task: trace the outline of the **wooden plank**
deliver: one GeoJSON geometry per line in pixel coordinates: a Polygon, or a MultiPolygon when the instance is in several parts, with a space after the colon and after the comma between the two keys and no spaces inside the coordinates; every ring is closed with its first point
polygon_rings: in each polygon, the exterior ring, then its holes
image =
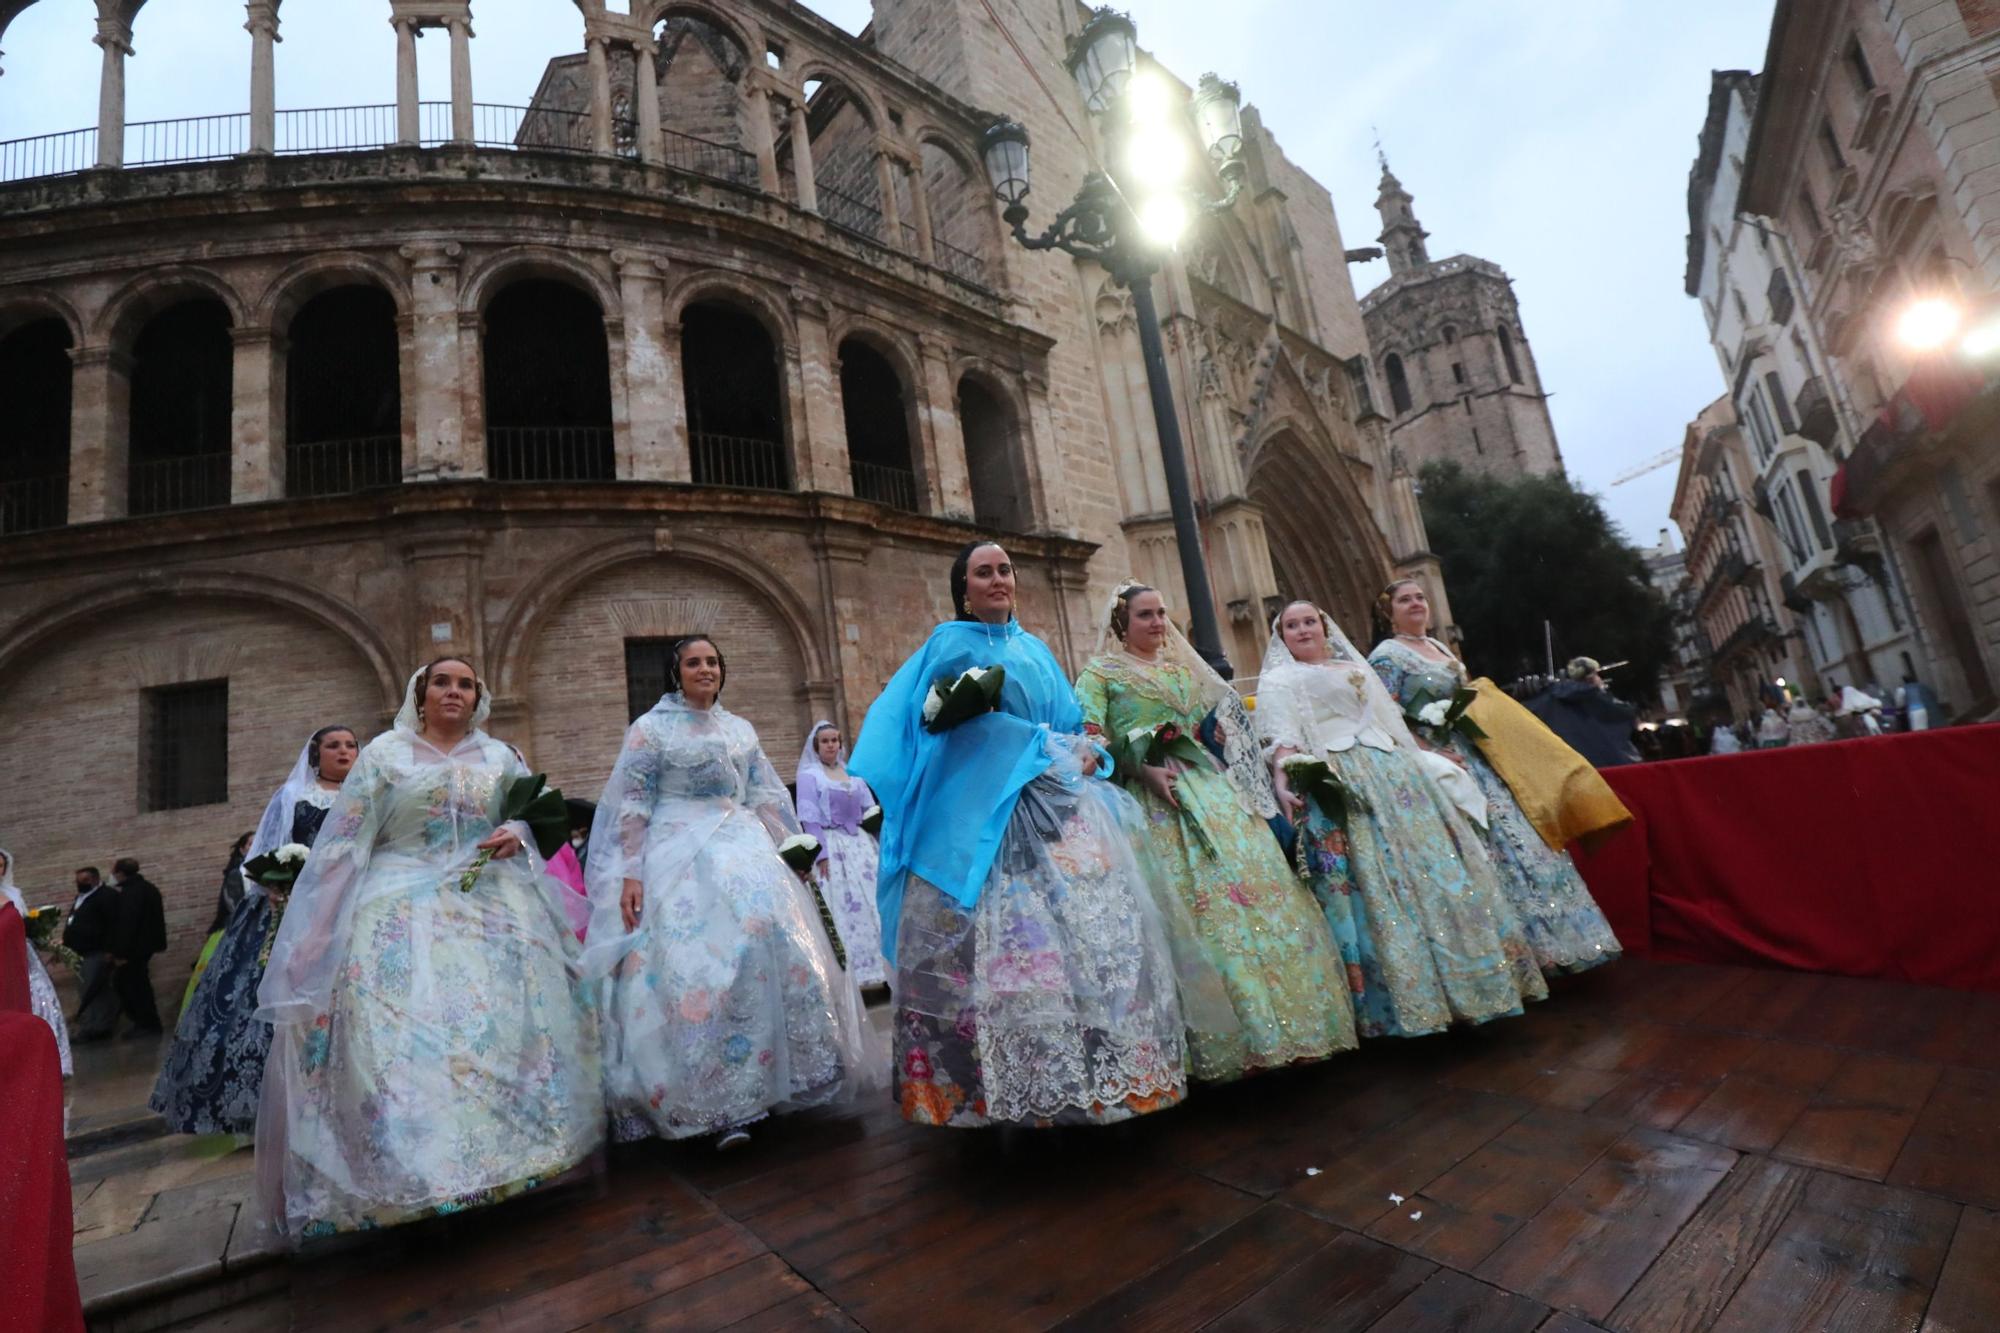
{"type": "Polygon", "coordinates": [[[445,1325],[469,1333],[471,1329],[532,1333],[571,1329],[614,1316],[738,1266],[764,1253],[763,1245],[742,1228],[724,1226],[654,1249],[570,1280],[536,1290],[483,1311],[463,1322],[447,1320],[445,1325]]]}
{"type": "Polygon", "coordinates": [[[1288,1204],[1360,1231],[1394,1206],[1387,1197],[1392,1193],[1412,1196],[1527,1113],[1532,1105],[1522,1100],[1474,1092],[1446,1091],[1417,1112],[1386,1127],[1337,1156],[1312,1161],[1322,1174],[1301,1179],[1281,1195],[1288,1204]]]}
{"type": "Polygon", "coordinates": [[[1965,1207],[1941,1275],[1925,1317],[1922,1333],[1981,1333],[2000,1322],[2000,1213],[1974,1207],[1965,1207]]]}
{"type": "Polygon", "coordinates": [[[1716,1086],[1706,1098],[1674,1127],[1677,1134],[1718,1143],[1746,1152],[1765,1152],[1774,1148],[1817,1092],[1845,1060],[1845,1055],[1831,1048],[1768,1040],[1760,1044],[1758,1052],[1716,1086]]]}
{"type": "Polygon", "coordinates": [[[724,1333],[863,1333],[861,1327],[850,1319],[828,1298],[816,1292],[799,1296],[725,1327],[724,1333]]]}
{"type": "Polygon", "coordinates": [[[1567,1313],[1558,1312],[1552,1314],[1536,1331],[1536,1333],[1605,1333],[1598,1325],[1592,1324],[1567,1313]]]}
{"type": "MultiPolygon", "coordinates": [[[[1355,1144],[1435,1098],[1436,1090],[1427,1082],[1407,1077],[1380,1078],[1381,1059],[1373,1070],[1353,1055],[1341,1059],[1354,1061],[1350,1083],[1337,1098],[1325,1096],[1288,1105],[1266,1106],[1244,1095],[1232,1099],[1234,1115],[1168,1128],[1175,1134],[1199,1133],[1201,1140],[1179,1159],[1181,1164],[1238,1189],[1269,1196],[1302,1178],[1306,1166],[1324,1166],[1352,1151],[1355,1144]]],[[[1261,1078],[1228,1090],[1246,1094],[1261,1078]]]]}
{"type": "Polygon", "coordinates": [[[1889,1177],[1891,1183],[1908,1185],[1988,1208],[2000,1207],[2000,1111],[2000,1072],[1947,1069],[1921,1113],[1889,1177]]]}
{"type": "Polygon", "coordinates": [[[1585,1110],[1624,1081],[1624,1076],[1615,1071],[1604,1071],[1578,1068],[1560,1064],[1521,1087],[1516,1095],[1553,1109],[1581,1112],[1585,1110]]]}
{"type": "Polygon", "coordinates": [[[1162,1266],[1105,1295],[1056,1327],[1080,1333],[1103,1329],[1173,1331],[1197,1326],[1224,1313],[1295,1266],[1308,1261],[1341,1234],[1337,1227],[1288,1207],[1270,1203],[1162,1266]]]}
{"type": "Polygon", "coordinates": [[[1967,1011],[1961,1016],[1956,1047],[1943,1062],[2000,1072],[2000,1041],[1994,1040],[1993,1034],[2000,1031],[2000,994],[1982,994],[1972,995],[1967,1011]]]}
{"type": "Polygon", "coordinates": [[[1549,1308],[1514,1293],[1490,1286],[1448,1269],[1440,1270],[1369,1329],[1369,1333],[1435,1333],[1439,1330],[1450,1330],[1454,1333],[1530,1333],[1547,1318],[1549,1308]]]}
{"type": "Polygon", "coordinates": [[[1470,1271],[1531,1219],[1619,1138],[1624,1126],[1571,1113],[1538,1109],[1517,1122],[1415,1195],[1384,1213],[1368,1230],[1368,1235],[1453,1268],[1470,1271]]]}
{"type": "Polygon", "coordinates": [[[622,1312],[607,1320],[583,1325],[600,1333],[712,1333],[798,1297],[813,1294],[810,1286],[774,1255],[764,1255],[622,1312]]]}
{"type": "Polygon", "coordinates": [[[1618,1303],[1738,1159],[1732,1151],[1635,1128],[1616,1142],[1545,1209],[1475,1270],[1480,1278],[1585,1318],[1600,1319],[1618,1303]]]}
{"type": "Polygon", "coordinates": [[[1610,1314],[1606,1323],[1624,1333],[1701,1333],[1719,1313],[1803,1192],[1808,1169],[1764,1158],[1741,1159],[1657,1260],[1610,1314]]]}
{"type": "Polygon", "coordinates": [[[1940,1066],[1865,1053],[1852,1055],[1810,1101],[1775,1149],[1776,1154],[1805,1164],[1876,1180],[1884,1179],[1893,1166],[1939,1076],[1940,1066]]]}
{"type": "Polygon", "coordinates": [[[1706,1098],[1712,1088],[1709,1084],[1657,1078],[1647,1074],[1631,1074],[1587,1109],[1591,1115],[1657,1130],[1669,1130],[1706,1098]]]}
{"type": "Polygon", "coordinates": [[[1753,969],[1734,991],[1718,1000],[1700,1015],[1698,1021],[1705,1027],[1763,1035],[1776,1035],[1785,1031],[1801,1013],[1808,1012],[1827,979],[1821,976],[1770,969],[1753,969]]]}
{"type": "Polygon", "coordinates": [[[1418,1288],[1438,1269],[1431,1263],[1343,1231],[1330,1244],[1267,1285],[1220,1318],[1204,1326],[1204,1333],[1289,1333],[1294,1330],[1316,1333],[1361,1333],[1418,1288]]]}
{"type": "Polygon", "coordinates": [[[1784,1333],[1789,1330],[1841,1333],[1915,1328],[1937,1282],[1958,1217],[1959,1206],[1943,1199],[1820,1171],[1810,1173],[1801,1197],[1712,1326],[1713,1333],[1784,1333]]]}

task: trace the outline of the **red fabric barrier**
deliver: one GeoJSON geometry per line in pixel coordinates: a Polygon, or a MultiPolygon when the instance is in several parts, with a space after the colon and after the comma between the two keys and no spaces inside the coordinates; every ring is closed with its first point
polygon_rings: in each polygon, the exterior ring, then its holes
{"type": "Polygon", "coordinates": [[[46,1023],[29,1013],[0,1012],[0,1106],[6,1107],[5,1133],[0,1135],[0,1279],[0,1330],[40,1333],[84,1329],[72,1249],[72,1199],[64,1139],[62,1083],[55,1037],[46,1023]]]}
{"type": "Polygon", "coordinates": [[[0,899],[0,1011],[31,1012],[27,965],[25,923],[20,913],[10,902],[0,899]]]}
{"type": "Polygon", "coordinates": [[[1639,819],[1635,828],[1576,862],[1629,952],[1670,960],[1773,965],[1799,970],[2000,992],[2000,735],[2000,726],[1989,725],[1609,769],[1604,775],[1639,819]]]}

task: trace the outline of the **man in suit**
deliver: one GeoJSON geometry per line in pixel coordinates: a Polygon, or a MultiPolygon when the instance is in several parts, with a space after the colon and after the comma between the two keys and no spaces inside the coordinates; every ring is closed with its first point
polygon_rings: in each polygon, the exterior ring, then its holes
{"type": "Polygon", "coordinates": [[[141,874],[138,861],[126,856],[114,863],[113,875],[119,886],[118,926],[113,940],[118,969],[114,978],[119,1004],[133,1025],[126,1037],[158,1037],[163,1031],[149,974],[150,959],[167,948],[163,903],[159,890],[141,874]]]}
{"type": "Polygon", "coordinates": [[[114,986],[113,946],[119,923],[118,889],[103,884],[97,867],[84,867],[74,873],[77,894],[65,924],[63,943],[81,957],[81,1001],[75,1018],[74,1043],[105,1040],[113,1034],[119,1009],[114,986]]]}

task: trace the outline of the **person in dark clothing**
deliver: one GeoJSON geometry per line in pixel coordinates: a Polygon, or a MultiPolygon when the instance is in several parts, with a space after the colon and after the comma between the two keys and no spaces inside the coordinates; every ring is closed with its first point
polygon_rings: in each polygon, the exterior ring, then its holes
{"type": "Polygon", "coordinates": [[[1635,709],[1613,697],[1604,684],[1598,662],[1582,656],[1566,664],[1565,677],[1524,703],[1547,726],[1595,767],[1604,768],[1637,762],[1641,759],[1632,739],[1636,717],[1635,709]]]}
{"type": "Polygon", "coordinates": [[[149,974],[150,958],[165,950],[167,943],[163,905],[159,890],[141,874],[138,861],[127,856],[114,863],[113,875],[119,886],[119,908],[113,946],[117,969],[114,980],[121,1009],[134,1026],[125,1034],[129,1037],[158,1036],[163,1030],[149,974]]]}
{"type": "Polygon", "coordinates": [[[97,867],[84,867],[74,872],[77,894],[65,924],[63,944],[81,956],[81,1000],[74,1020],[73,1043],[102,1040],[112,1036],[119,1010],[114,987],[113,945],[118,926],[119,890],[103,884],[97,867]]]}
{"type": "Polygon", "coordinates": [[[245,890],[242,867],[249,846],[255,834],[255,830],[244,832],[234,845],[226,866],[218,898],[216,913],[205,934],[214,935],[224,928],[244,896],[245,890]]]}

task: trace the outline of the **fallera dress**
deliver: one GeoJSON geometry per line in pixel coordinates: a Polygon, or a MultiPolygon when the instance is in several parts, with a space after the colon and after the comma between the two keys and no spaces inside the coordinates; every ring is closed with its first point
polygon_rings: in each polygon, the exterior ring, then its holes
{"type": "Polygon", "coordinates": [[[695,1137],[751,1123],[772,1113],[842,1100],[866,1075],[856,986],[838,965],[810,891],[778,855],[779,842],[800,831],[791,802],[749,722],[718,704],[700,709],[673,692],[634,722],[598,806],[585,865],[593,912],[583,962],[600,1002],[606,1096],[618,1139],[695,1137]],[[626,929],[618,900],[627,877],[640,880],[645,895],[638,927],[626,929]]]}
{"type": "MultiPolygon", "coordinates": [[[[1205,1031],[1191,1021],[1192,1075],[1207,1081],[1225,1081],[1257,1070],[1326,1057],[1357,1046],[1355,1020],[1341,960],[1324,917],[1267,826],[1220,768],[1204,764],[1178,774],[1179,811],[1169,807],[1131,774],[1117,775],[1144,811],[1147,860],[1152,872],[1185,902],[1206,959],[1220,975],[1238,1025],[1233,1032],[1205,1031]]],[[[1179,662],[1148,663],[1119,652],[1098,654],[1074,686],[1086,725],[1111,738],[1170,722],[1192,737],[1214,703],[1194,671],[1179,662]]]]}
{"type": "Polygon", "coordinates": [[[878,986],[888,984],[876,898],[880,862],[875,836],[861,829],[861,818],[876,801],[867,783],[842,769],[830,770],[820,761],[812,742],[829,723],[819,723],[808,735],[807,748],[794,775],[799,821],[805,832],[821,840],[822,848],[817,889],[838,934],[850,975],[859,986],[878,986]]]}
{"type": "MultiPolygon", "coordinates": [[[[1541,969],[1551,975],[1582,971],[1619,957],[1621,945],[1566,852],[1551,847],[1540,837],[1509,789],[1475,746],[1454,733],[1447,745],[1473,777],[1488,804],[1487,846],[1505,895],[1522,924],[1541,969]]],[[[1433,660],[1397,638],[1377,644],[1369,661],[1404,711],[1422,700],[1447,699],[1468,680],[1464,666],[1454,655],[1445,661],[1433,660]]]]}

